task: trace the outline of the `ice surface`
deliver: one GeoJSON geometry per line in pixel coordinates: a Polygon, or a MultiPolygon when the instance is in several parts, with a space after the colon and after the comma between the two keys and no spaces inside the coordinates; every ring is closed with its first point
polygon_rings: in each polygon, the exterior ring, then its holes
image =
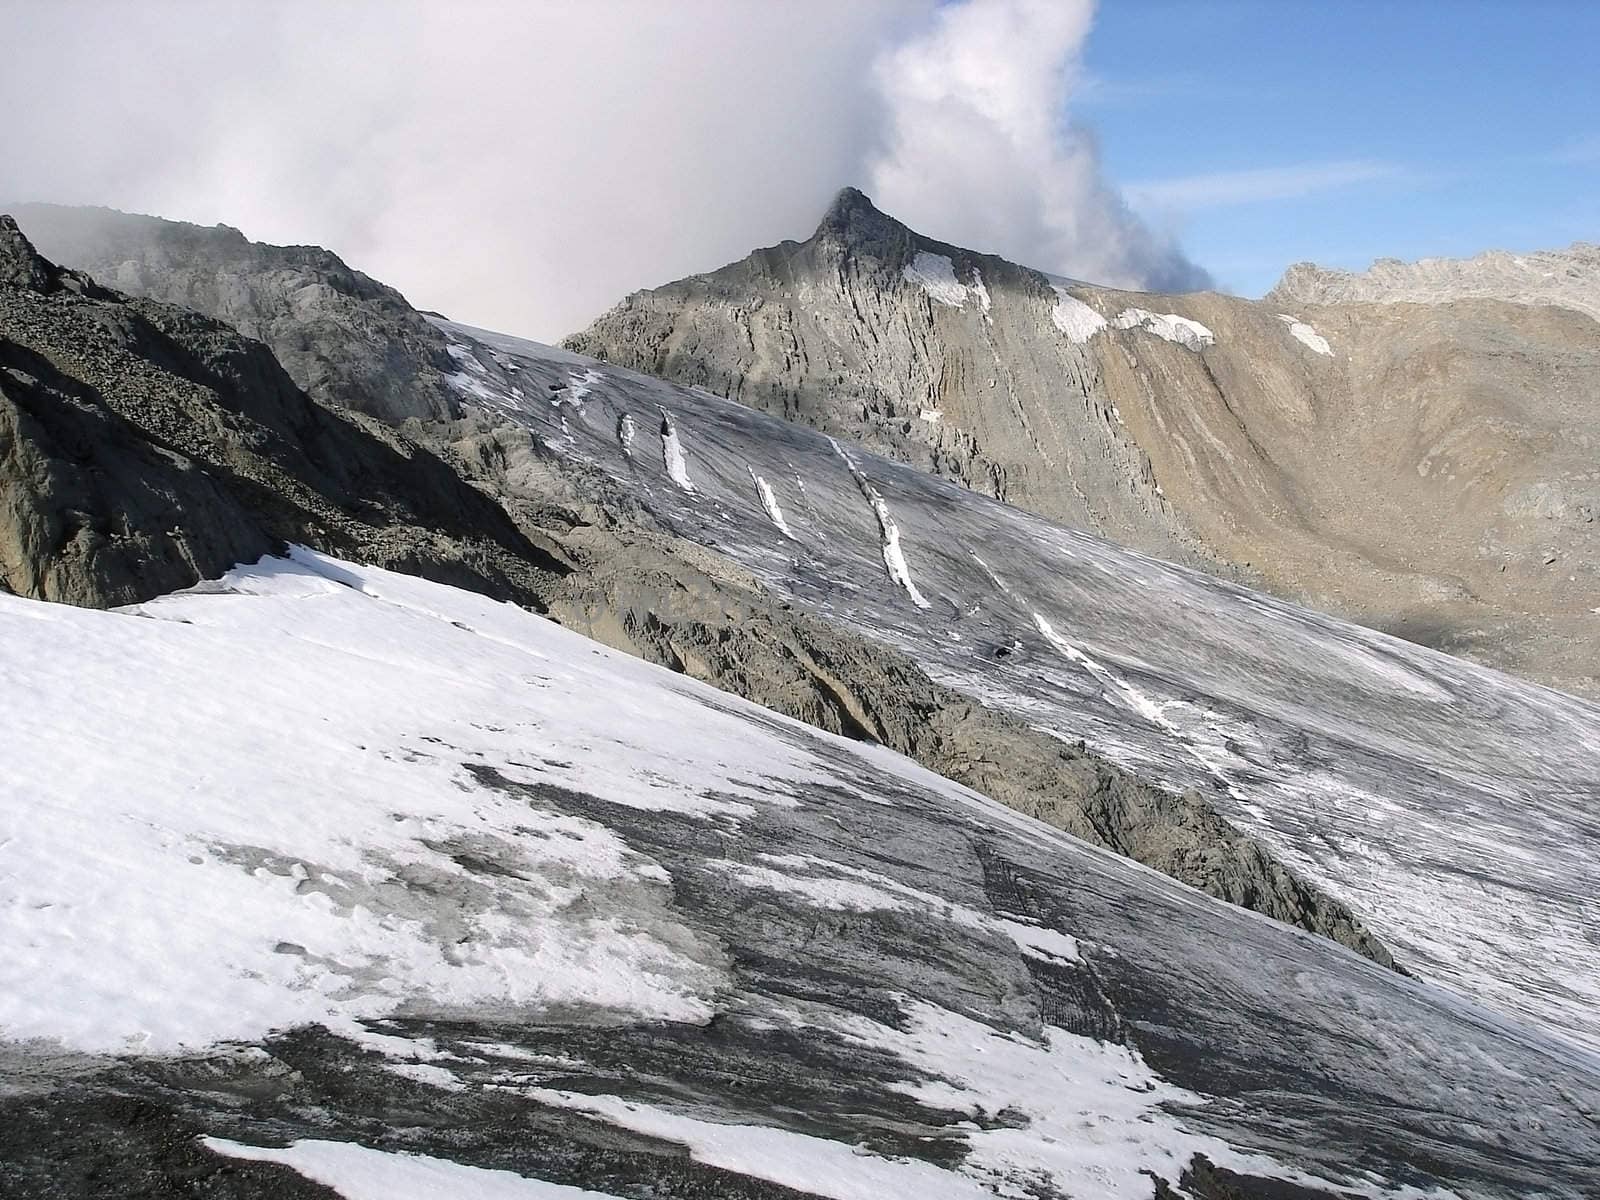
{"type": "Polygon", "coordinates": [[[1600,901],[1600,707],[1055,526],[854,448],[844,461],[824,437],[719,399],[625,372],[607,370],[616,389],[574,452],[634,488],[611,431],[620,411],[668,404],[694,437],[716,445],[695,482],[725,505],[726,520],[669,492],[655,498],[682,532],[731,554],[792,600],[905,651],[934,677],[1068,740],[1083,739],[1118,762],[1172,788],[1197,788],[1304,877],[1351,905],[1408,968],[1513,1017],[1600,1052],[1600,901]],[[769,520],[748,484],[751,471],[768,478],[803,473],[809,538],[803,565],[772,556],[769,520]],[[911,610],[902,582],[886,573],[883,529],[861,483],[893,502],[900,557],[914,566],[918,596],[954,598],[950,605],[911,610]],[[1045,638],[1036,616],[1104,673],[1099,675],[1045,638]],[[1015,643],[1020,651],[1001,661],[992,652],[1015,643]]]}

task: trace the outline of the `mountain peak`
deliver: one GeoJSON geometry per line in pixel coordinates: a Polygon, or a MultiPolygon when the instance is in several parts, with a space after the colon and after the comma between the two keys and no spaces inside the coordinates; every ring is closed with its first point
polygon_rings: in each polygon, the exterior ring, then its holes
{"type": "Polygon", "coordinates": [[[880,254],[916,236],[908,228],[876,207],[870,198],[857,188],[847,186],[838,192],[826,211],[814,235],[814,240],[833,242],[845,248],[870,250],[880,254]]]}
{"type": "Polygon", "coordinates": [[[50,264],[40,256],[12,216],[0,213],[0,285],[18,287],[40,292],[49,290],[55,274],[50,264]]]}

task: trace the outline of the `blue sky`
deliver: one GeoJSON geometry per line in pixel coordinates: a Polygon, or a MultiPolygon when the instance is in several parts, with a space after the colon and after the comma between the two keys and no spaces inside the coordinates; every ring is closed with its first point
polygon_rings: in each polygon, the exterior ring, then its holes
{"type": "Polygon", "coordinates": [[[1409,0],[1306,3],[1293,0],[1103,0],[1085,52],[1086,84],[1073,99],[1073,116],[1097,130],[1108,173],[1154,223],[1176,229],[1187,252],[1229,290],[1257,296],[1294,260],[1360,269],[1378,257],[1462,256],[1491,248],[1526,250],[1600,240],[1600,4],[1583,0],[1409,0]]]}

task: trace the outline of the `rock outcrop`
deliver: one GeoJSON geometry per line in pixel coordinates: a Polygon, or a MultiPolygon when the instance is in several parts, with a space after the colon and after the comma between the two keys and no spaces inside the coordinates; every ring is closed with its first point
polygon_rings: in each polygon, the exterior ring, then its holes
{"type": "Polygon", "coordinates": [[[1409,262],[1391,258],[1378,260],[1365,272],[1348,272],[1304,262],[1291,265],[1263,302],[1286,306],[1355,303],[1403,303],[1436,304],[1468,299],[1486,299],[1529,305],[1545,305],[1570,309],[1600,320],[1600,244],[1576,242],[1564,250],[1520,254],[1496,250],[1466,259],[1430,258],[1409,262]]]}
{"type": "Polygon", "coordinates": [[[1600,484],[1592,466],[1600,441],[1594,380],[1600,377],[1600,324],[1573,309],[1476,298],[1431,305],[1254,303],[1220,295],[1153,296],[1082,285],[919,236],[847,189],[806,243],[787,242],[705,275],[632,295],[568,343],[570,348],[810,424],[1061,522],[1572,691],[1600,694],[1600,646],[1593,604],[1600,591],[1600,484]]]}
{"type": "Polygon", "coordinates": [[[318,401],[369,414],[391,423],[411,418],[446,418],[458,413],[457,398],[446,380],[455,368],[438,334],[397,291],[346,265],[337,255],[316,246],[274,246],[248,240],[239,230],[224,226],[207,227],[105,209],[28,204],[12,210],[44,257],[76,268],[127,295],[183,306],[224,322],[267,345],[296,384],[318,401]]]}
{"type": "Polygon", "coordinates": [[[38,256],[10,217],[0,224],[0,584],[23,596],[94,606],[124,605],[193,584],[296,540],[440,579],[531,601],[538,577],[565,568],[527,540],[495,502],[468,486],[435,454],[362,417],[347,418],[316,404],[296,387],[266,347],[190,310],[122,296],[38,256]]]}

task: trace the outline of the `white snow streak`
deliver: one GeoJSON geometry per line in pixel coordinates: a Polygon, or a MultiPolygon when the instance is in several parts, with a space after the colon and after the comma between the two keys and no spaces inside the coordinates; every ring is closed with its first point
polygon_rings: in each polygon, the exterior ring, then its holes
{"type": "Polygon", "coordinates": [[[615,1096],[533,1087],[519,1089],[528,1098],[585,1113],[608,1124],[684,1144],[693,1160],[835,1200],[975,1200],[1020,1194],[1019,1180],[1038,1181],[1055,1194],[1123,1200],[1148,1200],[1152,1173],[1178,1179],[1197,1153],[1228,1169],[1342,1193],[1446,1199],[1450,1193],[1337,1184],[1282,1165],[1265,1155],[1238,1151],[1219,1138],[1189,1131],[1179,1113],[1206,1100],[1159,1077],[1132,1046],[1109,1043],[1046,1026],[1039,1041],[1007,1032],[925,1001],[909,1000],[903,1006],[904,1028],[894,1028],[856,1015],[825,1018],[815,1025],[797,1013],[789,1016],[797,1033],[816,1027],[875,1051],[895,1054],[917,1078],[896,1088],[933,1112],[967,1114],[962,1130],[970,1150],[949,1170],[916,1159],[883,1157],[852,1146],[773,1126],[716,1122],[669,1107],[615,1096]],[[1005,1110],[1023,1119],[997,1123],[986,1118],[1005,1110]]]}
{"type": "Polygon", "coordinates": [[[381,1151],[346,1141],[300,1140],[282,1148],[258,1147],[214,1137],[200,1139],[210,1150],[237,1159],[286,1165],[308,1179],[333,1189],[347,1200],[438,1200],[441,1196],[459,1200],[619,1200],[614,1195],[525,1177],[508,1171],[492,1170],[413,1153],[381,1151]]]}
{"type": "Polygon", "coordinates": [[[596,1095],[534,1087],[522,1093],[544,1103],[574,1109],[619,1127],[684,1144],[695,1161],[835,1200],[994,1200],[994,1193],[976,1182],[916,1159],[883,1157],[845,1143],[773,1127],[714,1122],[674,1112],[664,1107],[608,1095],[596,1095]]]}
{"type": "Polygon", "coordinates": [[[1197,352],[1215,343],[1215,337],[1211,330],[1198,322],[1175,314],[1160,314],[1139,308],[1128,308],[1118,315],[1112,323],[1119,329],[1143,328],[1159,337],[1197,352]]]}
{"type": "Polygon", "coordinates": [[[1278,318],[1288,326],[1289,334],[1316,353],[1330,357],[1334,354],[1330,345],[1325,338],[1316,333],[1313,327],[1288,314],[1278,314],[1278,318]]]}
{"type": "Polygon", "coordinates": [[[986,317],[990,314],[992,305],[991,297],[981,275],[980,271],[974,268],[973,273],[973,282],[970,286],[970,291],[977,299],[981,308],[986,317]]]}
{"type": "Polygon", "coordinates": [[[685,457],[673,418],[666,408],[660,407],[662,417],[661,436],[664,464],[668,475],[677,486],[686,492],[692,493],[696,490],[687,470],[685,457]]]}
{"type": "Polygon", "coordinates": [[[883,497],[867,479],[836,440],[829,438],[830,445],[843,461],[875,514],[880,528],[882,557],[891,580],[901,586],[918,608],[927,609],[930,605],[917,588],[900,545],[900,533],[883,497]]]}
{"type": "Polygon", "coordinates": [[[1118,697],[1139,716],[1172,737],[1177,744],[1232,793],[1243,800],[1218,760],[1228,753],[1224,747],[1203,747],[1184,729],[1167,717],[1166,710],[1169,706],[1179,706],[1181,702],[1158,702],[1112,670],[1086,654],[1061,634],[1040,614],[1032,611],[1031,616],[1038,630],[1052,646],[1082,667],[1118,697]]]}
{"type": "Polygon", "coordinates": [[[1073,296],[1062,286],[1054,284],[1050,285],[1057,296],[1057,301],[1050,311],[1053,324],[1074,343],[1082,344],[1107,327],[1106,319],[1087,303],[1073,296]]]}
{"type": "Polygon", "coordinates": [[[569,386],[563,393],[558,393],[555,400],[556,404],[568,403],[577,408],[581,408],[584,401],[594,385],[602,381],[604,377],[601,373],[591,368],[584,371],[581,375],[575,371],[569,373],[569,386]]]}
{"type": "Polygon", "coordinates": [[[632,443],[636,435],[636,423],[630,413],[623,413],[618,420],[616,434],[618,442],[624,456],[631,460],[632,456],[632,443]]]}
{"type": "Polygon", "coordinates": [[[752,468],[747,467],[764,509],[770,521],[784,536],[792,540],[798,540],[789,527],[773,490],[764,478],[756,474],[752,468]]]}

